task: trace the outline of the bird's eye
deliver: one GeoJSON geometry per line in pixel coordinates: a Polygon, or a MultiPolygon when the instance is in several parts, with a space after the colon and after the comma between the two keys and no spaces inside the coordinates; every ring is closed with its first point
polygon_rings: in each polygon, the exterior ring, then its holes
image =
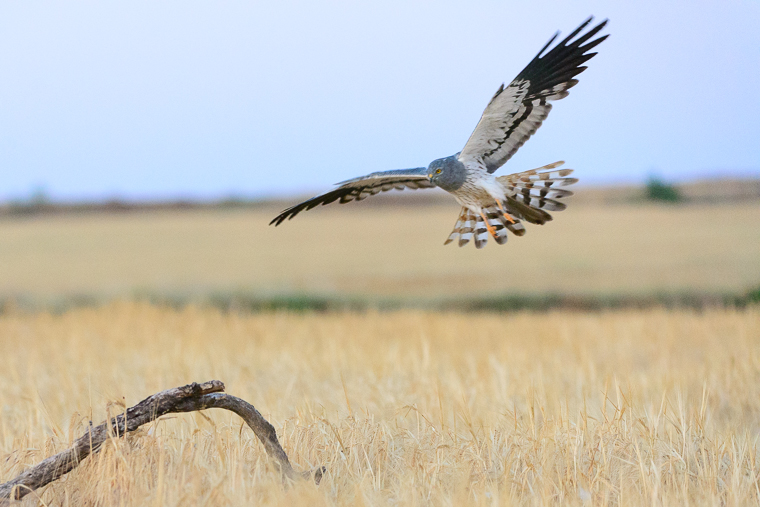
{"type": "Polygon", "coordinates": [[[436,170],[435,173],[435,174],[439,174],[443,171],[440,168],[436,170]]]}

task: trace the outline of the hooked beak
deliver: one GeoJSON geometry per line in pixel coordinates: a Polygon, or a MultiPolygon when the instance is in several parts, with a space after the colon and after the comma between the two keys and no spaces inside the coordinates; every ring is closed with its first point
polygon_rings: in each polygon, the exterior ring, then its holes
{"type": "Polygon", "coordinates": [[[427,175],[430,181],[432,182],[433,174],[431,173],[427,175]]]}

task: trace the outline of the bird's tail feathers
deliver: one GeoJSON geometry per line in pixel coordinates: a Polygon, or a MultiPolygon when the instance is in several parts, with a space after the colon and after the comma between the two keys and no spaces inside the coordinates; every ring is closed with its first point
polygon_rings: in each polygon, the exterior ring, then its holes
{"type": "Polygon", "coordinates": [[[507,196],[505,209],[512,215],[517,218],[523,219],[530,223],[542,225],[553,219],[551,215],[543,209],[526,204],[525,204],[516,198],[507,196]]]}
{"type": "Polygon", "coordinates": [[[495,201],[482,204],[482,213],[486,218],[468,208],[463,207],[453,230],[444,244],[448,244],[459,238],[458,245],[463,247],[473,239],[477,248],[484,248],[490,234],[498,244],[505,244],[508,239],[507,231],[522,237],[526,231],[520,220],[541,225],[553,219],[548,211],[563,211],[567,206],[561,200],[574,194],[570,191],[559,187],[570,185],[577,182],[576,178],[569,177],[573,169],[556,169],[564,163],[560,161],[535,169],[496,178],[506,189],[506,198],[502,205],[504,212],[495,201]]]}
{"type": "Polygon", "coordinates": [[[507,230],[518,236],[525,235],[525,229],[518,219],[513,218],[514,222],[508,220],[495,203],[482,209],[488,222],[488,226],[481,215],[463,207],[459,217],[452,232],[444,244],[448,244],[459,238],[459,246],[465,246],[473,237],[476,248],[483,248],[487,243],[489,235],[489,224],[494,239],[498,245],[505,244],[508,239],[507,230]]]}
{"type": "Polygon", "coordinates": [[[564,162],[560,161],[535,169],[496,178],[505,188],[507,195],[507,202],[514,212],[532,223],[544,223],[553,219],[546,211],[561,211],[567,208],[562,199],[572,196],[573,192],[559,187],[571,185],[577,182],[577,178],[569,177],[573,169],[558,169],[564,162]]]}
{"type": "Polygon", "coordinates": [[[466,207],[462,207],[462,209],[453,230],[443,245],[446,245],[452,242],[459,237],[459,247],[463,246],[471,240],[475,228],[476,218],[475,214],[466,207]]]}

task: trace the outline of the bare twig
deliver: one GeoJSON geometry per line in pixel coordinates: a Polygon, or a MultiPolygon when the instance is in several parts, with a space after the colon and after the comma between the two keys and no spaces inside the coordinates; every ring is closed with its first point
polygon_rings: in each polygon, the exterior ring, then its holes
{"type": "Polygon", "coordinates": [[[313,476],[316,483],[320,483],[324,467],[313,472],[298,473],[292,467],[286,454],[280,445],[274,428],[252,405],[241,399],[223,393],[225,387],[221,381],[213,380],[200,384],[194,383],[185,386],[162,391],[147,398],[125,412],[93,428],[91,424],[87,432],[73,443],[71,448],[48,458],[22,473],[14,479],[0,485],[0,503],[9,499],[21,499],[29,493],[56,480],[74,469],[92,452],[97,452],[109,436],[122,435],[134,431],[143,425],[169,413],[198,411],[210,408],[223,408],[234,412],[244,419],[264,446],[269,457],[274,461],[284,480],[291,480],[313,476]]]}

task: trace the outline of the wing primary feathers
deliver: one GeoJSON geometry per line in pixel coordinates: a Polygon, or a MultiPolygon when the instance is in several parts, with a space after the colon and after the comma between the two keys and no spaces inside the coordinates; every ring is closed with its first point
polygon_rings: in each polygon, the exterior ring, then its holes
{"type": "MultiPolygon", "coordinates": [[[[590,24],[593,19],[593,16],[589,16],[586,20],[569,35],[568,36],[561,44],[565,44],[570,40],[581,32],[584,28],[590,24]]],[[[603,24],[606,23],[606,19],[603,23],[603,24]]]]}
{"type": "Polygon", "coordinates": [[[550,101],[559,100],[567,96],[569,89],[578,83],[576,77],[587,68],[584,64],[597,54],[589,51],[606,39],[609,35],[597,36],[607,24],[607,19],[583,33],[594,18],[590,17],[557,44],[558,34],[555,34],[508,86],[502,85],[487,106],[477,126],[458,156],[462,163],[484,164],[489,173],[493,173],[516,153],[519,148],[536,132],[551,111],[550,101]]]}
{"type": "MultiPolygon", "coordinates": [[[[579,47],[598,33],[606,26],[608,20],[604,20],[581,37],[574,41],[572,45],[576,47],[579,47]]],[[[603,40],[609,36],[605,35],[601,40],[603,40]]]]}
{"type": "Polygon", "coordinates": [[[549,40],[545,45],[538,53],[534,59],[534,60],[540,57],[544,52],[556,39],[560,34],[558,30],[549,40]]]}
{"type": "Polygon", "coordinates": [[[394,189],[402,190],[406,188],[412,189],[425,188],[431,188],[435,186],[427,177],[427,168],[421,167],[419,168],[377,172],[364,176],[347,180],[339,184],[338,188],[310,199],[286,209],[271,221],[269,225],[277,226],[292,218],[301,212],[309,210],[319,205],[331,204],[337,200],[342,204],[353,201],[359,201],[371,195],[394,189]]]}
{"type": "Polygon", "coordinates": [[[604,20],[578,39],[572,41],[594,18],[590,17],[567,37],[542,56],[540,52],[523,70],[516,79],[525,79],[530,81],[530,87],[529,96],[556,85],[581,73],[586,67],[579,67],[596,54],[586,55],[585,53],[606,39],[608,35],[603,36],[582,47],[582,44],[589,40],[606,26],[609,20],[604,20]]]}
{"type": "MultiPolygon", "coordinates": [[[[579,49],[585,53],[587,51],[592,49],[598,45],[609,37],[609,34],[598,38],[586,45],[579,48],[579,49]]],[[[592,54],[596,55],[596,52],[592,54]]]]}

